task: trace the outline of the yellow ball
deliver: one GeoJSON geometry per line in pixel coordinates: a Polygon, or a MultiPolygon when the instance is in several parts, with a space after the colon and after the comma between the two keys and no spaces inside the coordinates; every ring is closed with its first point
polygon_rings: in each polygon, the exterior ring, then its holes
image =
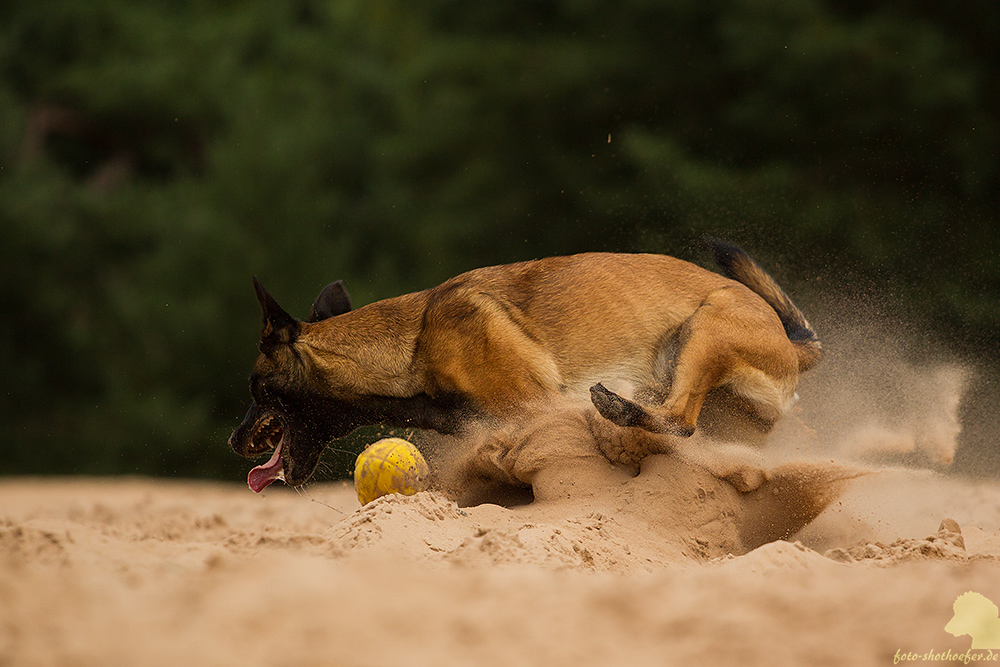
{"type": "Polygon", "coordinates": [[[384,495],[395,493],[410,495],[426,489],[429,472],[429,468],[423,456],[413,444],[401,438],[386,438],[371,444],[357,457],[354,476],[355,486],[359,500],[364,505],[384,495]]]}

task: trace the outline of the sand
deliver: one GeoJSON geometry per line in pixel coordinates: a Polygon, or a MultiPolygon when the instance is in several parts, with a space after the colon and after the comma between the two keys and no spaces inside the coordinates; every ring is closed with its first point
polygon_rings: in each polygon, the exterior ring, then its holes
{"type": "Polygon", "coordinates": [[[899,655],[965,654],[972,639],[944,632],[957,596],[971,590],[1000,601],[1000,487],[919,471],[889,470],[850,481],[842,496],[798,534],[746,550],[731,541],[732,554],[718,554],[719,540],[733,537],[721,523],[734,506],[705,497],[710,478],[688,473],[689,491],[666,494],[682,513],[707,504],[716,522],[700,517],[667,526],[654,486],[686,466],[670,456],[657,456],[632,483],[636,492],[569,498],[508,509],[493,504],[461,508],[438,492],[385,497],[361,508],[351,487],[341,484],[313,485],[307,497],[274,486],[259,497],[239,485],[135,479],[10,479],[0,482],[0,665],[354,665],[897,664],[899,655]]]}

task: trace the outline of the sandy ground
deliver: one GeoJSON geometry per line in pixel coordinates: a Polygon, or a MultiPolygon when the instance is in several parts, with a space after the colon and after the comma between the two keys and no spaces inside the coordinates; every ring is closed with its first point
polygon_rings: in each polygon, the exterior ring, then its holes
{"type": "MultiPolygon", "coordinates": [[[[706,459],[701,447],[645,457],[635,477],[608,470],[596,477],[560,464],[569,436],[538,438],[542,449],[524,450],[517,464],[544,462],[533,503],[516,507],[482,504],[460,507],[438,492],[385,497],[361,508],[351,486],[314,483],[303,496],[276,484],[257,497],[243,485],[132,479],[0,479],[0,667],[46,665],[245,665],[435,665],[877,665],[1000,662],[1000,631],[991,649],[972,649],[974,635],[956,631],[955,600],[970,591],[1000,603],[1000,481],[967,481],[948,474],[962,430],[959,408],[969,373],[955,366],[914,367],[897,352],[876,347],[879,336],[860,336],[854,349],[841,340],[825,369],[808,377],[801,404],[772,432],[764,462],[767,480],[742,492],[726,481],[726,461],[706,459]],[[530,451],[559,454],[532,459],[530,451]]],[[[972,620],[985,627],[1000,625],[995,606],[972,620]]]]}
{"type": "Polygon", "coordinates": [[[1000,485],[964,482],[928,472],[888,470],[849,481],[841,497],[800,533],[747,551],[732,542],[733,555],[716,552],[738,507],[713,495],[713,481],[665,456],[648,458],[638,478],[614,492],[545,502],[509,509],[493,505],[460,508],[437,493],[385,497],[361,508],[350,486],[312,485],[308,498],[274,486],[259,497],[237,485],[133,479],[10,479],[0,482],[0,665],[552,665],[729,664],[889,665],[969,652],[972,639],[945,632],[957,596],[971,590],[1000,601],[1000,485]],[[658,494],[669,475],[679,490],[658,494]],[[662,514],[672,502],[673,518],[662,514]]]}

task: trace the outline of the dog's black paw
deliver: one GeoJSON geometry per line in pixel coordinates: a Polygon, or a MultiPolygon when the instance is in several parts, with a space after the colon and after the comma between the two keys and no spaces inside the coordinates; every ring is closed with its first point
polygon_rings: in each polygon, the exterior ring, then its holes
{"type": "Polygon", "coordinates": [[[617,425],[625,427],[640,426],[647,416],[645,410],[637,404],[624,398],[609,390],[600,383],[590,388],[592,402],[602,416],[617,425]]]}
{"type": "Polygon", "coordinates": [[[619,426],[626,427],[637,427],[653,433],[663,434],[686,438],[692,436],[696,428],[676,418],[665,417],[656,410],[650,411],[639,404],[624,398],[609,390],[603,384],[599,383],[590,388],[592,402],[602,417],[619,426]]]}

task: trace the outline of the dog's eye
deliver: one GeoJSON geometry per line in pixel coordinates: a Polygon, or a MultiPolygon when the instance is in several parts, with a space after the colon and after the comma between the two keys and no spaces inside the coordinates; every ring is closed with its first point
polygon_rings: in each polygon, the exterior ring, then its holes
{"type": "Polygon", "coordinates": [[[264,382],[258,373],[253,373],[250,378],[250,392],[254,399],[259,401],[267,396],[268,392],[264,382]]]}
{"type": "Polygon", "coordinates": [[[268,382],[266,378],[255,374],[251,376],[250,386],[251,396],[258,405],[265,406],[272,406],[282,403],[283,392],[268,382]]]}

